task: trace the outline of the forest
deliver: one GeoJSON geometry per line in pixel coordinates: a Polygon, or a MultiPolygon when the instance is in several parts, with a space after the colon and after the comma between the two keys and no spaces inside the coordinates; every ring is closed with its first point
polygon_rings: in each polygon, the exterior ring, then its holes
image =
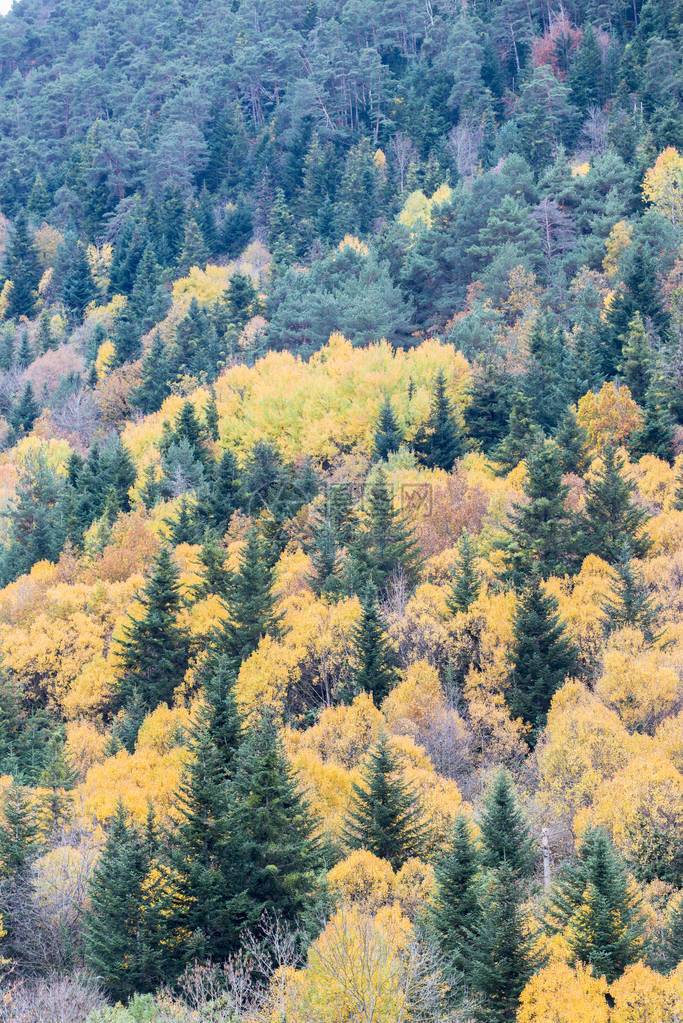
{"type": "Polygon", "coordinates": [[[0,1023],[682,1023],[683,1009],[683,7],[680,0],[149,0],[18,0],[0,22],[0,1023]]]}

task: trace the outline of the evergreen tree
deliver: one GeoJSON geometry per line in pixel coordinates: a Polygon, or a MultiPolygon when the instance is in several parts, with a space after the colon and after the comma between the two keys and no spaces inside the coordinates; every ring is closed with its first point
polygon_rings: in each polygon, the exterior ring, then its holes
{"type": "Polygon", "coordinates": [[[480,911],[477,882],[479,865],[479,857],[472,838],[468,821],[462,814],[457,814],[449,840],[437,861],[435,867],[436,892],[433,905],[430,909],[430,921],[441,951],[446,957],[449,969],[460,975],[468,976],[471,964],[471,951],[473,936],[480,921],[480,911]]]}
{"type": "Polygon", "coordinates": [[[67,307],[73,312],[76,323],[81,323],[87,306],[94,299],[96,291],[86,250],[82,245],[77,244],[74,249],[68,270],[65,276],[62,287],[62,298],[67,307]]]}
{"type": "Polygon", "coordinates": [[[29,366],[33,359],[33,353],[29,342],[27,330],[25,328],[22,332],[18,351],[16,357],[16,362],[19,367],[25,368],[29,366]]]}
{"type": "Polygon", "coordinates": [[[210,594],[215,594],[225,600],[228,598],[233,578],[231,571],[225,566],[226,553],[215,533],[207,529],[204,533],[199,559],[202,566],[202,581],[194,587],[195,594],[200,599],[210,594]]]}
{"type": "Polygon", "coordinates": [[[549,901],[547,925],[551,933],[561,930],[566,934],[573,960],[590,966],[595,976],[605,976],[609,984],[620,976],[628,965],[641,957],[644,921],[637,898],[631,889],[624,865],[604,829],[590,829],[583,837],[576,862],[565,869],[555,883],[549,901]]]}
{"type": "Polygon", "coordinates": [[[112,340],[114,346],[117,365],[122,365],[127,362],[135,359],[139,356],[141,331],[138,322],[127,304],[116,315],[114,323],[114,332],[112,340]]]}
{"type": "Polygon", "coordinates": [[[190,544],[195,545],[200,543],[203,532],[196,503],[188,499],[185,494],[179,499],[178,512],[174,519],[165,519],[165,524],[169,526],[170,538],[173,545],[184,544],[190,544]]]}
{"type": "Polygon", "coordinates": [[[206,242],[197,222],[194,218],[189,218],[185,225],[184,239],[179,261],[179,268],[182,274],[187,274],[193,266],[204,269],[208,261],[209,254],[206,242]]]}
{"type": "Polygon", "coordinates": [[[239,495],[238,469],[236,457],[232,450],[225,448],[216,464],[212,475],[207,503],[207,509],[212,526],[221,537],[225,534],[232,516],[237,507],[239,495]]]}
{"type": "Polygon", "coordinates": [[[108,823],[107,839],[90,881],[90,904],[85,920],[86,962],[112,999],[126,999],[136,993],[154,990],[163,978],[161,972],[160,926],[156,901],[150,902],[150,892],[146,884],[152,864],[146,843],[119,803],[116,813],[108,823]]]}
{"type": "Polygon", "coordinates": [[[55,346],[55,340],[52,334],[50,316],[45,308],[41,313],[39,319],[39,324],[37,338],[37,348],[39,353],[43,354],[55,346]]]}
{"type": "Polygon", "coordinates": [[[279,631],[278,618],[274,610],[274,599],[272,593],[273,572],[262,541],[253,528],[247,535],[246,541],[240,555],[238,571],[234,577],[231,591],[226,604],[228,616],[215,636],[215,645],[218,651],[227,655],[233,668],[238,671],[240,665],[257,647],[260,640],[267,635],[276,637],[279,631]]]}
{"type": "Polygon", "coordinates": [[[517,466],[527,455],[537,442],[538,433],[537,428],[532,419],[530,399],[518,392],[513,398],[508,423],[508,432],[492,453],[493,458],[499,463],[501,472],[507,473],[517,466]]]}
{"type": "Polygon", "coordinates": [[[231,319],[239,329],[243,328],[251,316],[258,296],[252,280],[249,275],[236,272],[231,275],[227,290],[225,294],[225,299],[231,319]]]}
{"type": "Polygon", "coordinates": [[[667,919],[658,959],[657,966],[667,973],[675,969],[683,959],[683,897],[679,897],[677,901],[667,914],[667,919]]]}
{"type": "Polygon", "coordinates": [[[622,359],[619,370],[634,399],[638,404],[642,405],[651,380],[653,365],[653,354],[640,312],[637,312],[629,324],[627,333],[622,348],[622,359]]]}
{"type": "Polygon", "coordinates": [[[392,573],[400,572],[404,574],[409,585],[413,585],[417,581],[418,565],[416,549],[404,517],[395,508],[384,471],[380,469],[372,478],[367,491],[367,527],[358,533],[353,546],[352,555],[357,565],[361,566],[361,571],[379,592],[385,588],[392,573]]]}
{"type": "Polygon", "coordinates": [[[647,392],[645,407],[645,417],[639,428],[633,433],[629,446],[629,451],[636,460],[646,454],[652,454],[664,461],[671,463],[675,457],[674,434],[674,423],[669,409],[663,400],[658,388],[652,385],[647,392]]]}
{"type": "Polygon", "coordinates": [[[366,849],[381,858],[388,860],[394,870],[398,870],[409,857],[421,855],[425,839],[425,829],[419,797],[402,776],[397,756],[392,752],[386,735],[381,734],[362,771],[362,785],[353,783],[353,794],[344,829],[344,838],[349,849],[366,849]]]}
{"type": "Polygon", "coordinates": [[[163,546],[155,559],[147,583],[138,598],[142,614],[129,618],[119,645],[121,672],[119,684],[119,700],[125,707],[133,706],[136,695],[145,711],[153,710],[161,701],[171,704],[174,689],[182,680],[187,668],[189,653],[189,636],[177,621],[183,603],[179,586],[179,569],[167,546],[163,546]]]}
{"type": "Polygon", "coordinates": [[[580,424],[573,409],[569,408],[560,422],[554,438],[559,450],[562,473],[584,476],[590,464],[590,456],[586,431],[580,424]]]}
{"type": "Polygon", "coordinates": [[[21,212],[15,222],[13,231],[5,253],[4,277],[13,281],[6,315],[16,319],[21,316],[31,317],[34,312],[38,286],[41,276],[41,271],[38,255],[29,234],[25,214],[21,212]]]}
{"type": "Polygon", "coordinates": [[[470,400],[463,413],[467,432],[472,440],[480,445],[484,452],[488,452],[501,441],[508,431],[508,426],[511,410],[511,399],[512,379],[509,374],[496,368],[493,363],[487,363],[482,372],[475,374],[470,391],[470,400]]]}
{"type": "Polygon", "coordinates": [[[195,458],[205,470],[210,470],[213,462],[207,443],[206,434],[203,424],[199,420],[192,402],[185,400],[172,428],[166,426],[160,446],[162,456],[172,443],[177,444],[185,440],[192,450],[195,458]]]}
{"type": "Polygon", "coordinates": [[[535,845],[526,820],[517,803],[511,780],[507,772],[501,769],[496,774],[484,797],[483,810],[479,822],[482,844],[481,860],[484,867],[496,871],[506,866],[520,882],[531,878],[536,859],[535,845]]]}
{"type": "Polygon", "coordinates": [[[27,791],[14,781],[6,790],[2,799],[0,823],[0,880],[25,872],[39,854],[41,845],[39,824],[36,812],[27,791]]]}
{"type": "Polygon", "coordinates": [[[268,239],[268,245],[272,255],[274,266],[278,269],[284,268],[293,262],[295,255],[295,236],[296,232],[294,218],[288,206],[283,190],[278,187],[270,215],[270,225],[268,239]]]}
{"type": "Polygon", "coordinates": [[[611,564],[617,562],[625,545],[629,548],[633,556],[640,558],[645,557],[650,545],[649,540],[643,532],[643,525],[649,515],[634,503],[635,483],[625,477],[622,473],[624,461],[613,446],[607,446],[602,455],[602,465],[593,478],[588,481],[585,504],[585,513],[580,524],[584,553],[592,553],[611,564]]]}
{"type": "Polygon", "coordinates": [[[390,644],[378,610],[375,591],[370,586],[361,602],[361,616],[352,633],[352,640],[357,660],[357,665],[353,673],[354,695],[360,692],[370,692],[373,696],[375,704],[378,708],[397,680],[395,655],[390,644]]]}
{"type": "Polygon", "coordinates": [[[561,329],[553,325],[551,318],[547,315],[538,315],[528,338],[529,366],[525,381],[525,392],[530,399],[534,422],[546,430],[554,430],[567,406],[568,396],[565,344],[561,329]]]}
{"type": "Polygon", "coordinates": [[[33,184],[27,203],[27,212],[34,214],[39,221],[43,221],[53,205],[40,172],[38,172],[35,177],[33,184]]]}
{"type": "Polygon", "coordinates": [[[621,360],[623,351],[634,318],[638,312],[644,324],[649,321],[662,340],[668,336],[670,321],[662,300],[655,266],[652,258],[641,243],[636,249],[625,274],[624,287],[617,295],[611,305],[603,333],[603,366],[605,374],[609,377],[614,375],[621,360]]]}
{"type": "Polygon", "coordinates": [[[64,481],[50,465],[42,452],[26,459],[19,475],[15,499],[9,510],[9,533],[2,574],[4,584],[29,570],[37,562],[43,560],[56,561],[66,536],[65,521],[64,481]]]}
{"type": "Polygon", "coordinates": [[[152,343],[145,353],[142,360],[141,381],[133,396],[133,402],[143,413],[148,414],[158,411],[170,392],[169,381],[169,370],[165,347],[160,334],[157,330],[152,339],[152,343]]]}
{"type": "Polygon", "coordinates": [[[576,661],[576,651],[566,637],[564,627],[557,613],[557,600],[551,595],[545,593],[540,575],[532,571],[530,579],[520,595],[515,611],[513,625],[513,643],[510,655],[512,671],[512,688],[508,698],[511,711],[515,717],[521,717],[532,725],[532,742],[544,726],[550,703],[555,692],[563,683],[576,661]]]}
{"type": "Polygon", "coordinates": [[[458,562],[454,579],[451,583],[450,590],[447,600],[447,605],[451,613],[466,612],[478,597],[481,585],[481,577],[475,567],[476,556],[468,530],[464,530],[458,545],[458,562]]]}
{"type": "Polygon", "coordinates": [[[626,546],[614,568],[615,574],[611,595],[603,600],[601,606],[605,631],[610,632],[627,626],[641,630],[648,643],[656,643],[661,637],[661,633],[656,632],[659,609],[647,586],[634,569],[629,551],[626,546]]]}
{"type": "Polygon", "coordinates": [[[162,273],[152,246],[148,244],[145,248],[136,270],[135,279],[131,293],[129,302],[132,315],[139,324],[143,334],[166,315],[170,302],[170,298],[166,289],[162,283],[162,273]]]}
{"type": "Polygon", "coordinates": [[[69,819],[71,812],[73,796],[71,791],[76,783],[76,773],[70,761],[66,751],[63,737],[59,732],[55,732],[49,740],[45,754],[45,765],[39,780],[42,787],[49,790],[44,802],[53,832],[56,832],[60,825],[69,819]]]}
{"type": "Polygon", "coordinates": [[[34,424],[40,413],[40,407],[35,399],[33,389],[30,381],[27,381],[23,391],[12,412],[12,424],[17,433],[29,433],[32,429],[34,424]]]}
{"type": "Polygon", "coordinates": [[[676,485],[674,494],[673,505],[674,510],[683,511],[683,461],[682,461],[676,477],[676,485]]]}
{"type": "Polygon", "coordinates": [[[374,436],[374,455],[377,460],[382,460],[387,458],[389,454],[398,450],[403,440],[403,433],[397,422],[389,397],[386,396],[379,415],[374,436]]]}
{"type": "Polygon", "coordinates": [[[219,416],[217,407],[215,391],[211,388],[210,395],[204,410],[204,422],[207,434],[212,441],[216,442],[219,438],[219,416]]]}
{"type": "Polygon", "coordinates": [[[435,380],[429,419],[425,427],[419,430],[414,442],[415,450],[422,463],[429,468],[440,468],[450,473],[457,458],[462,455],[464,448],[462,434],[455,418],[452,404],[446,392],[446,381],[444,373],[441,369],[435,380]]]}

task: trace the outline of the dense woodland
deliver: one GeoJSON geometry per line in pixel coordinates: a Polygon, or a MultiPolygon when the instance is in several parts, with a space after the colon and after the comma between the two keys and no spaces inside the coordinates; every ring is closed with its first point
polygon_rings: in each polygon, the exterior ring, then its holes
{"type": "Polygon", "coordinates": [[[0,1021],[33,1023],[681,1023],[683,1004],[683,228],[682,5],[674,0],[346,0],[152,0],[18,0],[0,30],[0,1021]]]}

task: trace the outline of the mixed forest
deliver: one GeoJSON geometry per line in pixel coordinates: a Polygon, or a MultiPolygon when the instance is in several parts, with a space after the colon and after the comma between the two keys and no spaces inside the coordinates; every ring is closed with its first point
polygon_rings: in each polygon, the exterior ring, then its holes
{"type": "Polygon", "coordinates": [[[683,19],[681,0],[153,0],[19,0],[0,24],[0,1022],[17,1023],[680,1023],[683,1015],[683,19]]]}

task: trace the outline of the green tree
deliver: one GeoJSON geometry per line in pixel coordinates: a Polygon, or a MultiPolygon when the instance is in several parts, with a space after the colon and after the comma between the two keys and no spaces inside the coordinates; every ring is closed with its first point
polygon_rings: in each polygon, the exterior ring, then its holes
{"type": "Polygon", "coordinates": [[[203,410],[204,414],[204,423],[207,434],[212,441],[216,442],[219,438],[219,417],[214,388],[211,388],[209,399],[203,410]]]}
{"type": "Polygon", "coordinates": [[[425,839],[425,828],[419,796],[403,778],[398,758],[391,750],[387,736],[381,734],[362,771],[362,784],[354,783],[351,803],[344,826],[344,839],[350,849],[366,849],[379,857],[387,860],[396,871],[409,857],[421,855],[425,839]]]}
{"type": "Polygon", "coordinates": [[[224,600],[228,598],[233,578],[232,572],[225,566],[226,551],[215,533],[209,529],[205,530],[199,555],[199,560],[202,566],[202,575],[201,582],[194,587],[195,594],[200,599],[210,594],[218,595],[224,600]]]}
{"type": "Polygon", "coordinates": [[[374,455],[377,460],[384,460],[393,452],[397,451],[403,441],[403,433],[394,414],[390,399],[386,396],[379,415],[375,431],[373,446],[374,455]]]}
{"type": "Polygon", "coordinates": [[[220,536],[224,535],[228,527],[230,520],[238,505],[239,493],[238,469],[237,460],[233,451],[225,448],[216,464],[211,477],[207,506],[210,521],[212,526],[220,536]]]}
{"type": "Polygon", "coordinates": [[[414,442],[415,451],[423,464],[430,468],[439,468],[450,473],[457,458],[462,455],[464,448],[461,430],[455,418],[452,404],[446,390],[446,381],[444,372],[440,370],[435,380],[429,418],[425,426],[419,430],[414,442]]]}
{"type": "Polygon", "coordinates": [[[41,273],[38,255],[28,231],[25,213],[20,213],[16,219],[5,255],[4,277],[12,281],[12,285],[7,312],[10,317],[17,318],[21,316],[31,317],[34,313],[38,286],[41,277],[41,273]]]}
{"type": "Polygon", "coordinates": [[[152,338],[152,342],[142,358],[141,381],[133,396],[133,402],[142,412],[149,414],[158,411],[170,392],[169,379],[169,369],[165,345],[158,330],[152,338]]]}
{"type": "Polygon", "coordinates": [[[629,446],[629,451],[636,460],[646,454],[652,454],[661,459],[670,463],[675,459],[674,433],[675,427],[671,413],[664,397],[653,381],[646,395],[644,420],[632,436],[629,446]]]}
{"type": "Polygon", "coordinates": [[[479,822],[482,843],[481,860],[484,867],[495,871],[506,865],[518,880],[527,880],[531,877],[537,857],[535,843],[530,833],[528,824],[521,809],[518,805],[510,776],[501,768],[494,777],[484,797],[482,813],[479,822]]]}
{"type": "Polygon", "coordinates": [[[674,510],[683,511],[683,461],[682,461],[676,477],[676,484],[674,493],[673,506],[674,510]]]}
{"type": "Polygon", "coordinates": [[[651,381],[654,362],[652,349],[646,332],[641,314],[637,311],[628,326],[628,330],[622,348],[622,358],[619,370],[635,401],[641,406],[644,402],[645,396],[651,381]]]}
{"type": "Polygon", "coordinates": [[[472,544],[469,532],[464,530],[458,544],[458,560],[455,571],[455,575],[451,583],[447,603],[449,610],[454,614],[467,611],[478,597],[481,586],[481,577],[475,566],[476,554],[472,544]]]}
{"type": "Polygon", "coordinates": [[[621,628],[630,627],[640,629],[648,643],[656,643],[661,637],[661,633],[657,631],[657,626],[660,609],[640,575],[634,568],[629,549],[625,547],[614,568],[614,577],[610,595],[602,600],[603,626],[608,633],[621,628]]]}
{"type": "Polygon", "coordinates": [[[668,973],[675,969],[683,959],[683,898],[679,897],[668,913],[661,946],[658,957],[657,966],[668,973]]]}
{"type": "Polygon", "coordinates": [[[369,586],[361,602],[361,616],[353,631],[352,639],[357,661],[357,665],[353,673],[354,696],[360,692],[372,693],[377,708],[392,688],[397,678],[395,654],[388,639],[377,605],[376,592],[369,586]]]}
{"type": "Polygon", "coordinates": [[[207,245],[196,219],[192,218],[186,220],[183,244],[179,260],[179,269],[183,274],[187,274],[193,265],[202,269],[206,266],[209,256],[207,245]]]}
{"type": "Polygon", "coordinates": [[[283,268],[293,262],[295,255],[295,239],[296,231],[294,218],[288,205],[283,190],[278,187],[270,216],[270,225],[268,239],[268,243],[273,259],[274,266],[279,269],[283,268]]]}
{"type": "Polygon", "coordinates": [[[27,211],[33,214],[40,220],[44,220],[52,205],[51,200],[40,172],[38,172],[35,177],[33,184],[27,203],[27,211]]]}
{"type": "Polygon", "coordinates": [[[478,882],[479,858],[467,819],[461,814],[457,814],[448,842],[435,864],[436,891],[434,901],[429,911],[429,919],[441,951],[446,957],[449,969],[465,977],[469,975],[471,960],[470,956],[473,936],[480,921],[480,912],[478,882]]]}
{"type": "Polygon", "coordinates": [[[41,848],[40,829],[36,811],[26,789],[13,781],[5,791],[2,801],[0,823],[0,879],[7,878],[24,872],[38,856],[41,848]]]}
{"type": "Polygon", "coordinates": [[[34,424],[40,413],[40,407],[36,401],[31,383],[27,381],[23,391],[12,412],[12,424],[18,433],[29,433],[32,429],[34,424]]]}
{"type": "Polygon", "coordinates": [[[258,296],[251,277],[247,274],[235,272],[231,275],[225,295],[225,301],[231,318],[238,328],[242,329],[251,316],[258,296]]]}
{"type": "Polygon", "coordinates": [[[532,418],[531,400],[519,392],[513,397],[509,417],[507,434],[492,452],[492,456],[500,466],[502,472],[509,472],[518,465],[535,445],[538,439],[538,430],[532,418]]]}
{"type": "Polygon", "coordinates": [[[648,517],[647,512],[634,503],[633,497],[636,487],[634,482],[623,475],[624,458],[611,445],[603,451],[602,464],[596,474],[588,481],[585,503],[585,511],[580,525],[581,537],[584,553],[592,553],[611,564],[617,562],[625,545],[629,548],[633,556],[640,558],[645,556],[650,546],[650,541],[643,531],[644,524],[648,517]]]}
{"type": "Polygon", "coordinates": [[[638,898],[631,887],[624,865],[604,829],[590,829],[584,836],[579,847],[577,861],[564,869],[554,885],[549,901],[546,924],[551,932],[564,931],[573,959],[591,967],[595,976],[605,976],[609,984],[622,974],[626,967],[641,958],[644,921],[638,898]]]}
{"type": "Polygon", "coordinates": [[[73,799],[72,791],[76,782],[76,774],[65,748],[64,738],[60,732],[54,732],[49,741],[45,753],[45,765],[39,780],[40,785],[49,791],[44,802],[52,829],[56,832],[60,825],[68,820],[71,814],[73,799]]]}
{"type": "Polygon", "coordinates": [[[96,295],[96,288],[94,283],[86,250],[81,244],[77,244],[74,249],[68,270],[65,276],[62,288],[62,296],[65,304],[73,312],[76,323],[81,323],[86,308],[96,295]]]}
{"type": "Polygon", "coordinates": [[[384,589],[393,573],[403,573],[409,585],[414,585],[418,575],[418,562],[415,544],[403,515],[395,508],[385,472],[380,468],[374,475],[367,489],[367,523],[365,528],[359,531],[352,548],[353,560],[360,566],[362,574],[380,591],[384,589]]]}
{"type": "Polygon", "coordinates": [[[58,557],[66,536],[65,519],[65,484],[41,452],[26,458],[20,470],[15,499],[10,506],[8,540],[2,567],[2,575],[5,584],[30,569],[39,560],[55,561],[58,557]]]}
{"type": "Polygon", "coordinates": [[[257,647],[261,639],[267,635],[275,637],[279,634],[279,618],[274,609],[275,600],[272,593],[273,571],[263,542],[255,530],[251,529],[247,535],[246,541],[240,555],[238,569],[226,604],[227,616],[215,637],[216,650],[228,656],[233,667],[238,670],[240,665],[257,647]]]}
{"type": "Polygon", "coordinates": [[[512,379],[509,374],[497,368],[493,363],[489,361],[480,372],[475,372],[470,391],[470,399],[463,413],[467,432],[472,440],[480,445],[484,452],[489,452],[499,443],[507,433],[511,409],[511,399],[512,379]]]}
{"type": "Polygon", "coordinates": [[[512,685],[508,700],[512,714],[532,724],[532,743],[545,724],[547,714],[553,695],[563,683],[576,661],[576,651],[566,636],[564,626],[557,612],[557,600],[545,592],[539,573],[533,572],[519,596],[513,622],[513,640],[510,656],[512,672],[512,685]]]}
{"type": "Polygon", "coordinates": [[[579,422],[573,408],[569,408],[559,423],[554,439],[559,449],[561,467],[563,473],[584,476],[590,464],[590,456],[586,431],[579,422]]]}

